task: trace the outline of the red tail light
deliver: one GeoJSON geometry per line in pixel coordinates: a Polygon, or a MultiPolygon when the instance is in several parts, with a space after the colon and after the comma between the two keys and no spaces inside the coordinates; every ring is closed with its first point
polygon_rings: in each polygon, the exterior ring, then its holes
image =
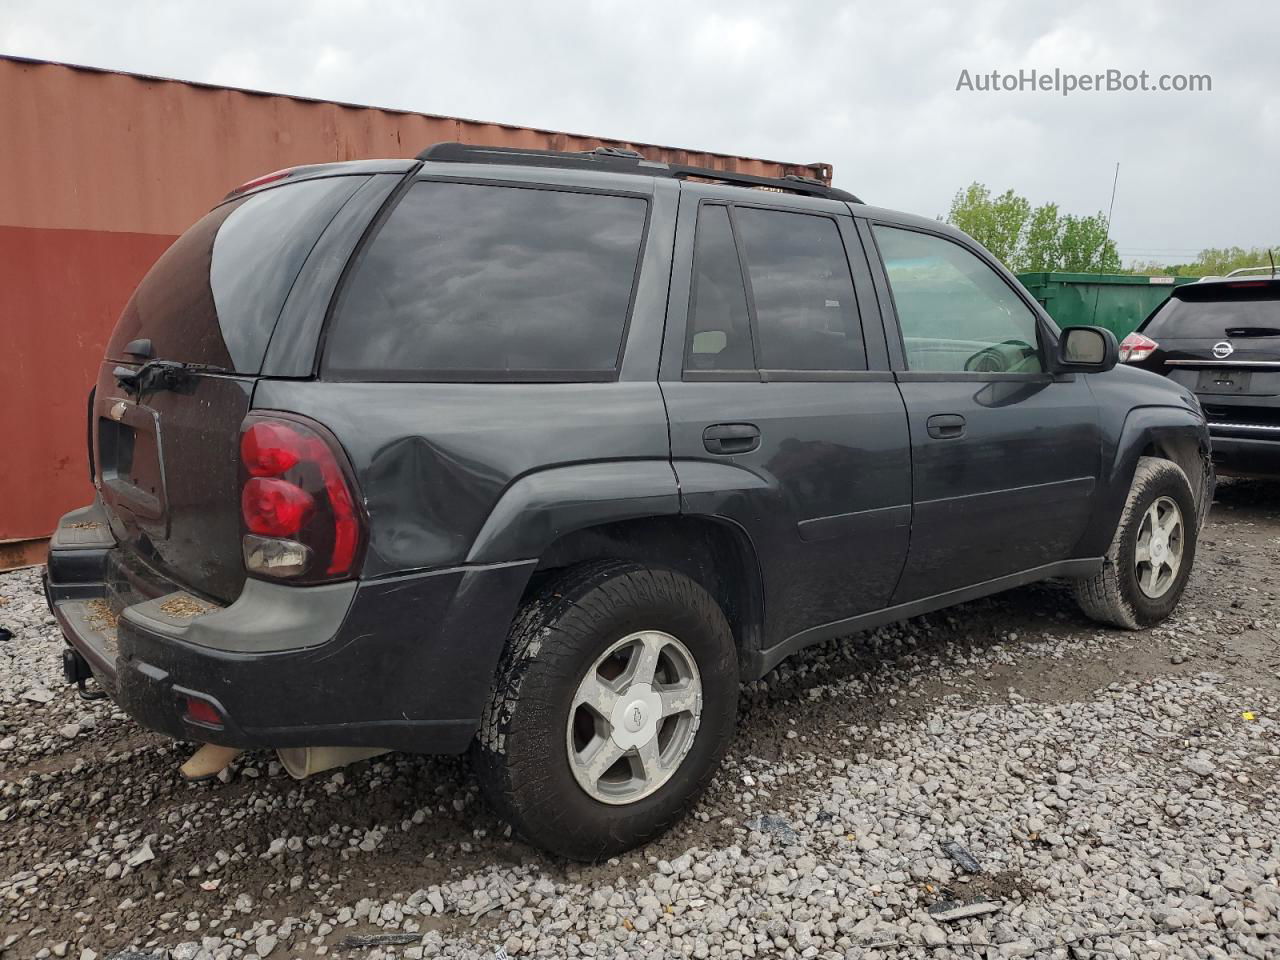
{"type": "Polygon", "coordinates": [[[1138,332],[1133,332],[1125,337],[1119,346],[1119,358],[1120,362],[1130,363],[1139,362],[1148,358],[1159,345],[1156,341],[1138,332]]]}
{"type": "Polygon", "coordinates": [[[299,486],[276,477],[252,477],[245,484],[242,493],[242,514],[247,528],[252,533],[270,536],[286,536],[299,533],[314,511],[315,503],[311,495],[299,486]]]}
{"type": "Polygon", "coordinates": [[[252,477],[275,477],[284,473],[300,461],[305,453],[305,445],[296,431],[287,425],[265,420],[260,420],[247,427],[242,434],[241,445],[242,462],[252,477]]]}
{"type": "Polygon", "coordinates": [[[223,199],[226,200],[264,185],[284,179],[291,175],[297,168],[284,168],[248,181],[232,189],[223,199]]]}
{"type": "Polygon", "coordinates": [[[184,717],[191,722],[210,727],[221,728],[224,724],[222,714],[210,703],[196,697],[184,697],[185,701],[184,717]]]}
{"type": "Polygon", "coordinates": [[[246,567],[253,573],[301,583],[341,579],[354,574],[365,527],[345,458],[335,439],[320,425],[293,415],[253,415],[247,418],[242,429],[240,448],[244,474],[241,499],[246,567]]]}

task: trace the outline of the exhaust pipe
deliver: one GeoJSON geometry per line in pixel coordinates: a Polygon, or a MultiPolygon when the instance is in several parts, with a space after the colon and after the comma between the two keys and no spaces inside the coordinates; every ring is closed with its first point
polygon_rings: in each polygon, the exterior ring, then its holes
{"type": "Polygon", "coordinates": [[[181,775],[189,782],[200,782],[214,778],[237,757],[243,752],[237,748],[205,743],[180,768],[181,775]]]}
{"type": "Polygon", "coordinates": [[[364,747],[295,747],[295,748],[277,748],[277,756],[288,773],[296,779],[301,780],[311,775],[327,770],[391,752],[390,748],[364,747]]]}

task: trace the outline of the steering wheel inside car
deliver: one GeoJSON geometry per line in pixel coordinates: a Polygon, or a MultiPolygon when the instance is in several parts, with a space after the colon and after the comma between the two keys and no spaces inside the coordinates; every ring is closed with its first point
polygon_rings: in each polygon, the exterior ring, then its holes
{"type": "MultiPolygon", "coordinates": [[[[966,372],[1028,372],[1029,362],[1039,356],[1037,348],[1022,341],[1012,339],[986,347],[969,357],[964,366],[966,372]]],[[[1039,366],[1032,366],[1032,371],[1036,370],[1039,366]]]]}

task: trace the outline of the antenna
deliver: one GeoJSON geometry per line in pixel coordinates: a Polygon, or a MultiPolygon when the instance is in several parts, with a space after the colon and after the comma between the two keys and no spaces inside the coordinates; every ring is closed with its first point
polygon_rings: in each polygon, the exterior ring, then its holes
{"type": "MultiPolygon", "coordinates": [[[[1109,239],[1109,235],[1118,181],[1120,164],[1118,160],[1116,163],[1110,200],[1106,221],[1104,241],[1098,255],[1099,261],[1095,276],[1101,277],[1103,265],[1103,258],[1109,239]]],[[[1095,300],[1091,317],[1091,326],[1096,320],[1096,315],[1098,307],[1101,285],[1095,283],[1095,300]]]]}

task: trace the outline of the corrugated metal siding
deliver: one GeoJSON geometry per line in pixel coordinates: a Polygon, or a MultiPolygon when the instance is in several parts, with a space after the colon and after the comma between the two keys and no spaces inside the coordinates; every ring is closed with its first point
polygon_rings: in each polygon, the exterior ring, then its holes
{"type": "Polygon", "coordinates": [[[0,339],[6,367],[0,382],[0,434],[5,444],[0,477],[0,541],[47,536],[61,514],[89,500],[85,446],[85,400],[108,334],[134,286],[167,245],[234,186],[266,172],[298,164],[379,157],[412,157],[431,142],[450,141],[573,151],[603,145],[634,148],[649,158],[769,176],[797,173],[830,181],[830,165],[790,164],[459,119],[289,97],[0,56],[0,244],[0,339]]]}

